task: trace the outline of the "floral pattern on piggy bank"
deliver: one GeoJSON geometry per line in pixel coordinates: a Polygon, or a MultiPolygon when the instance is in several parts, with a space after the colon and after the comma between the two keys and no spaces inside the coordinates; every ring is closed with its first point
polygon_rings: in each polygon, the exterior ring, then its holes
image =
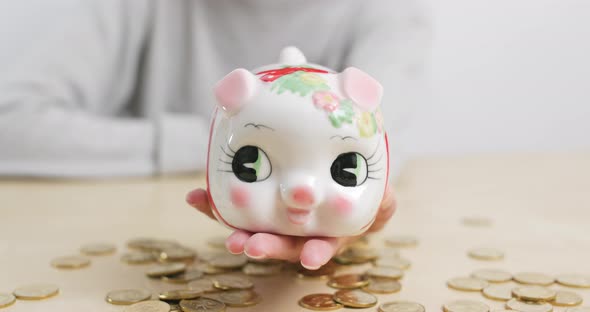
{"type": "Polygon", "coordinates": [[[301,52],[290,46],[282,51],[279,64],[269,65],[251,72],[244,69],[236,69],[222,79],[214,88],[217,106],[212,119],[208,154],[207,177],[209,200],[215,217],[228,227],[253,232],[263,232],[297,236],[321,236],[332,237],[356,235],[365,231],[374,221],[387,184],[389,169],[389,152],[387,139],[379,106],[382,98],[382,87],[376,80],[360,70],[352,67],[338,73],[318,65],[308,64],[301,52]]]}

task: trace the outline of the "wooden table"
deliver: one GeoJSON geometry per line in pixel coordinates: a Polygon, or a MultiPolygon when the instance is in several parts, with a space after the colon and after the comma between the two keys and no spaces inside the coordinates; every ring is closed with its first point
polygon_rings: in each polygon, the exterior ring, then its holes
{"type": "MultiPolygon", "coordinates": [[[[420,246],[402,251],[402,255],[414,263],[403,279],[403,290],[397,294],[377,296],[381,302],[400,299],[417,301],[425,305],[428,311],[438,311],[444,302],[461,298],[478,299],[496,309],[502,308],[503,303],[486,300],[478,293],[466,293],[448,289],[445,284],[449,278],[466,275],[478,268],[500,268],[511,272],[536,271],[555,275],[570,272],[590,274],[590,153],[552,155],[520,155],[416,160],[409,163],[397,184],[399,203],[398,213],[383,232],[372,237],[371,242],[378,247],[383,247],[383,237],[394,233],[416,235],[420,240],[420,246]],[[496,247],[506,252],[505,260],[496,262],[477,261],[466,256],[466,250],[478,246],[496,247]],[[462,224],[461,219],[470,216],[483,216],[493,220],[492,227],[472,227],[462,224]]],[[[207,252],[206,238],[229,232],[184,204],[184,194],[194,187],[203,186],[203,178],[178,177],[142,180],[91,181],[52,181],[0,180],[0,292],[10,292],[18,286],[35,282],[50,282],[60,286],[62,292],[56,297],[41,301],[19,301],[4,311],[121,311],[123,307],[113,306],[104,301],[105,293],[114,289],[143,287],[155,290],[156,285],[143,276],[144,267],[130,267],[118,261],[126,240],[137,236],[149,236],[173,239],[207,252]],[[119,248],[117,255],[93,258],[92,267],[74,271],[59,271],[48,265],[52,258],[76,253],[82,244],[97,241],[115,242],[119,248]]],[[[314,292],[333,292],[321,281],[298,280],[289,274],[275,277],[255,279],[256,288],[264,298],[262,304],[240,311],[304,311],[296,304],[299,297],[314,292]]],[[[590,306],[590,289],[576,290],[590,306]]]]}

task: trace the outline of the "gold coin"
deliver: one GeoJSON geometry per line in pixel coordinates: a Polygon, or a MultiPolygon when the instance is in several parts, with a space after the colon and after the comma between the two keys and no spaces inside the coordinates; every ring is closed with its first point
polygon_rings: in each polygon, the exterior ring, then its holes
{"type": "Polygon", "coordinates": [[[209,262],[209,264],[215,267],[225,269],[238,269],[244,266],[248,262],[248,258],[246,256],[242,255],[223,254],[218,256],[213,257],[209,262]]]}
{"type": "Polygon", "coordinates": [[[425,307],[420,304],[414,302],[404,301],[396,301],[384,303],[379,306],[379,312],[425,312],[425,307]]]}
{"type": "Polygon", "coordinates": [[[541,273],[527,272],[522,272],[514,275],[513,278],[516,282],[523,284],[527,284],[544,286],[548,286],[554,283],[554,278],[547,275],[541,273]]]}
{"type": "Polygon", "coordinates": [[[248,275],[257,276],[266,276],[275,275],[281,272],[283,266],[282,263],[272,264],[247,263],[242,269],[242,272],[248,275]]]}
{"type": "Polygon", "coordinates": [[[493,248],[473,248],[468,251],[468,255],[472,258],[479,260],[493,261],[498,260],[502,260],[504,257],[504,253],[501,251],[497,249],[493,248]]]}
{"type": "Polygon", "coordinates": [[[375,278],[371,277],[369,280],[369,284],[363,287],[362,289],[367,292],[371,293],[382,294],[389,294],[399,292],[403,286],[396,280],[385,278],[375,278]]]}
{"type": "Polygon", "coordinates": [[[388,267],[381,267],[377,266],[379,267],[374,267],[368,270],[366,273],[369,277],[384,278],[393,279],[397,280],[402,278],[404,274],[405,273],[401,270],[396,268],[388,267]]]}
{"type": "Polygon", "coordinates": [[[540,301],[549,301],[553,300],[556,296],[556,291],[544,287],[538,286],[525,286],[521,287],[517,287],[512,290],[512,295],[517,299],[523,301],[539,302],[540,301]]]}
{"type": "Polygon", "coordinates": [[[459,278],[454,278],[448,281],[447,284],[450,288],[463,291],[480,291],[489,286],[489,284],[487,281],[480,279],[468,277],[457,277],[459,278]]]}
{"type": "Polygon", "coordinates": [[[390,267],[402,270],[406,270],[410,268],[411,264],[412,263],[408,260],[403,258],[380,258],[375,261],[375,265],[377,266],[384,267],[390,267]]]}
{"type": "Polygon", "coordinates": [[[143,250],[147,249],[144,247],[148,246],[151,246],[156,240],[157,239],[149,238],[136,238],[129,240],[127,243],[127,247],[131,249],[143,250]]]}
{"type": "Polygon", "coordinates": [[[485,297],[489,299],[503,301],[507,301],[511,299],[512,299],[512,287],[508,285],[501,285],[495,284],[497,285],[491,285],[483,289],[482,292],[485,297]]]}
{"type": "Polygon", "coordinates": [[[160,251],[159,256],[160,261],[165,262],[178,262],[191,261],[195,259],[196,253],[192,250],[182,247],[178,247],[174,248],[167,248],[160,251]]]}
{"type": "Polygon", "coordinates": [[[333,297],[334,301],[338,302],[346,307],[361,308],[368,308],[376,305],[378,301],[376,297],[370,294],[360,290],[341,289],[336,292],[333,297]]]}
{"type": "Polygon", "coordinates": [[[511,310],[515,310],[521,312],[550,312],[554,310],[551,304],[544,302],[526,302],[520,301],[514,298],[506,303],[506,307],[511,310]]]}
{"type": "Polygon", "coordinates": [[[197,299],[185,300],[181,300],[179,304],[183,312],[222,312],[226,310],[226,305],[219,301],[213,299],[201,297],[197,299]]]}
{"type": "Polygon", "coordinates": [[[367,285],[369,282],[368,276],[364,274],[345,274],[341,275],[335,276],[328,281],[327,285],[334,288],[341,289],[350,289],[359,288],[367,285]]]}
{"type": "Polygon", "coordinates": [[[378,257],[379,259],[384,258],[399,258],[400,256],[400,252],[398,249],[394,248],[382,248],[377,251],[378,257]]]}
{"type": "Polygon", "coordinates": [[[261,297],[254,291],[249,289],[247,290],[233,290],[216,293],[208,294],[204,295],[205,297],[213,299],[223,303],[229,307],[243,307],[252,306],[257,304],[261,301],[261,297]]]}
{"type": "Polygon", "coordinates": [[[64,257],[60,257],[56,258],[51,261],[51,265],[56,268],[61,269],[78,269],[90,266],[91,261],[87,258],[82,256],[66,256],[64,257]]]}
{"type": "Polygon", "coordinates": [[[557,282],[562,285],[571,287],[580,288],[590,288],[590,275],[567,274],[565,274],[557,277],[557,282]]]}
{"type": "Polygon", "coordinates": [[[325,311],[334,310],[342,308],[342,305],[334,301],[332,294],[321,293],[317,294],[311,294],[305,296],[298,301],[299,305],[305,308],[312,310],[321,311],[325,311]]]}
{"type": "Polygon", "coordinates": [[[0,293],[0,308],[4,308],[10,306],[15,303],[16,299],[14,295],[12,294],[10,294],[0,293]]]}
{"type": "Polygon", "coordinates": [[[190,282],[191,281],[199,279],[203,276],[203,272],[202,272],[198,270],[192,269],[181,273],[173,275],[167,276],[162,276],[162,280],[166,282],[180,284],[185,284],[190,282]]]}
{"type": "Polygon", "coordinates": [[[50,284],[32,284],[30,285],[23,286],[14,290],[13,294],[17,299],[26,300],[39,300],[49,298],[54,296],[59,293],[59,289],[56,285],[50,284]]]}
{"type": "Polygon", "coordinates": [[[337,263],[344,264],[360,264],[369,262],[376,259],[379,256],[376,250],[372,248],[360,245],[353,245],[345,247],[342,252],[341,252],[333,258],[337,263]]]}
{"type": "Polygon", "coordinates": [[[106,297],[106,301],[112,304],[117,305],[128,305],[139,302],[149,300],[152,294],[148,291],[143,289],[126,289],[124,290],[117,290],[109,292],[106,297]]]}
{"type": "Polygon", "coordinates": [[[388,237],[385,241],[386,244],[392,247],[398,247],[396,248],[407,247],[413,247],[418,245],[418,240],[416,237],[407,235],[396,235],[394,236],[388,237]]]}
{"type": "Polygon", "coordinates": [[[156,258],[154,254],[149,252],[130,252],[132,253],[127,253],[122,255],[121,260],[122,261],[128,264],[134,265],[145,264],[149,264],[155,262],[156,258]]]}
{"type": "Polygon", "coordinates": [[[188,287],[190,289],[199,291],[203,293],[211,292],[215,292],[217,290],[213,287],[213,283],[210,279],[204,278],[202,278],[197,280],[189,282],[188,287]]]}
{"type": "Polygon", "coordinates": [[[180,290],[176,290],[166,291],[159,294],[159,299],[162,300],[169,300],[173,301],[187,299],[194,299],[198,297],[203,294],[201,291],[197,290],[183,289],[178,289],[180,290]]]}
{"type": "Polygon", "coordinates": [[[443,305],[443,311],[446,312],[489,312],[489,307],[481,302],[470,300],[455,300],[457,301],[450,302],[443,305]]]}
{"type": "Polygon", "coordinates": [[[488,218],[484,217],[477,217],[473,216],[475,217],[466,217],[462,219],[462,223],[467,226],[480,227],[487,227],[492,226],[492,220],[488,218]]]}
{"type": "Polygon", "coordinates": [[[512,275],[508,272],[500,270],[490,269],[481,269],[483,270],[478,270],[472,273],[471,275],[472,277],[481,279],[493,283],[500,283],[507,282],[512,280],[512,275]]]}
{"type": "Polygon", "coordinates": [[[170,312],[170,306],[168,303],[161,301],[151,300],[149,301],[145,301],[136,303],[129,306],[124,309],[123,312],[170,312]]]}
{"type": "Polygon", "coordinates": [[[192,268],[201,271],[206,274],[215,274],[226,273],[232,271],[231,269],[226,269],[215,267],[207,263],[201,262],[192,265],[192,268]]]}
{"type": "Polygon", "coordinates": [[[556,296],[552,302],[553,305],[558,306],[576,306],[582,304],[583,300],[583,298],[579,295],[573,292],[567,291],[557,291],[556,296]]]}
{"type": "Polygon", "coordinates": [[[160,264],[153,267],[149,269],[145,274],[149,277],[162,277],[162,276],[178,274],[184,272],[186,269],[186,264],[182,263],[170,263],[168,264],[160,264]]]}
{"type": "Polygon", "coordinates": [[[93,243],[84,245],[80,248],[80,253],[91,256],[98,256],[107,255],[115,253],[116,249],[116,246],[112,244],[106,243],[93,243]]]}
{"type": "Polygon", "coordinates": [[[565,311],[568,312],[590,312],[590,306],[585,306],[587,307],[575,307],[569,308],[565,311]]]}
{"type": "Polygon", "coordinates": [[[224,249],[225,251],[226,245],[225,247],[226,237],[220,236],[216,236],[207,240],[207,244],[211,247],[213,248],[224,249]]]}
{"type": "Polygon", "coordinates": [[[309,270],[302,267],[299,268],[297,272],[298,273],[298,277],[303,278],[317,278],[324,279],[329,278],[334,275],[335,271],[335,265],[331,262],[329,262],[329,263],[323,266],[316,270],[309,270]]]}
{"type": "Polygon", "coordinates": [[[219,275],[212,278],[213,284],[214,287],[219,289],[226,290],[248,289],[253,288],[254,284],[251,280],[245,277],[236,275],[219,275]]]}

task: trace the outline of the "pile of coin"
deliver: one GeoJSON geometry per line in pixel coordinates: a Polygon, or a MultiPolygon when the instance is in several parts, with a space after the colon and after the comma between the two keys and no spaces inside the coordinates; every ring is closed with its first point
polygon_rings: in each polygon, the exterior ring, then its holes
{"type": "MultiPolygon", "coordinates": [[[[584,311],[579,306],[583,303],[582,297],[573,291],[565,290],[556,290],[548,287],[556,283],[562,286],[578,288],[590,288],[590,276],[574,274],[567,274],[561,275],[556,278],[542,273],[530,272],[522,272],[514,274],[501,270],[491,269],[484,269],[473,272],[469,277],[459,277],[450,279],[447,283],[448,287],[457,290],[479,292],[485,297],[492,300],[504,301],[506,309],[524,312],[552,312],[554,306],[563,307],[579,307],[569,309],[568,311],[584,311]],[[516,285],[507,284],[513,281],[516,285]]],[[[479,311],[486,312],[490,310],[485,304],[475,301],[463,300],[442,306],[444,310],[448,312],[466,311],[468,305],[470,311],[479,311]]]]}

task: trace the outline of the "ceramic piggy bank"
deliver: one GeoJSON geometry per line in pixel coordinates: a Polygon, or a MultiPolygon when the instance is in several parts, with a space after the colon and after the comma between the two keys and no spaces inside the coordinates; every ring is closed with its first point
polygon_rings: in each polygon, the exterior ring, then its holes
{"type": "Polygon", "coordinates": [[[290,46],[282,51],[279,63],[254,70],[236,69],[219,81],[214,90],[217,106],[212,118],[208,152],[207,179],[210,205],[217,219],[228,227],[254,232],[263,232],[297,236],[323,236],[332,237],[356,235],[365,231],[374,221],[387,184],[389,168],[388,143],[379,106],[382,96],[382,86],[367,74],[356,68],[348,68],[341,73],[316,65],[307,63],[302,53],[290,46]]]}

